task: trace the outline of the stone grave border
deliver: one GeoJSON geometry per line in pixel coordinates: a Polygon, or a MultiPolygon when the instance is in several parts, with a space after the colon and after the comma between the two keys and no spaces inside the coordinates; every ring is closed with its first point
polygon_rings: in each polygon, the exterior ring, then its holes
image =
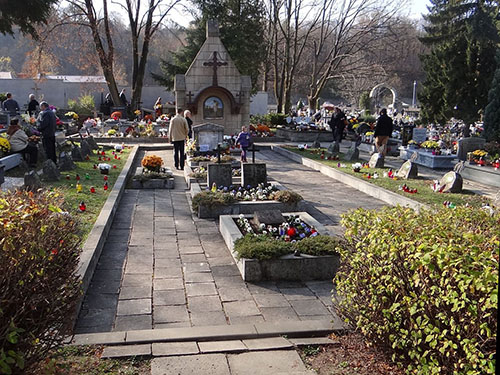
{"type": "MultiPolygon", "coordinates": [[[[216,219],[223,215],[252,214],[257,211],[272,210],[276,210],[282,212],[295,212],[303,209],[303,201],[293,204],[288,204],[273,200],[267,201],[238,201],[228,206],[211,207],[205,206],[200,206],[198,212],[193,213],[200,218],[205,219],[209,218],[216,219]]],[[[198,182],[192,182],[190,186],[190,196],[191,200],[197,194],[204,191],[198,182]]],[[[276,186],[280,190],[286,190],[284,186],[277,182],[273,181],[269,182],[269,183],[276,186]]]]}
{"type": "Polygon", "coordinates": [[[399,205],[411,208],[418,212],[421,208],[428,208],[428,206],[424,204],[398,194],[360,179],[316,161],[302,156],[279,146],[272,145],[271,149],[275,152],[305,166],[314,169],[327,176],[354,188],[364,193],[394,206],[399,205]]]}
{"type": "Polygon", "coordinates": [[[75,324],[85,295],[89,286],[105,243],[119,204],[128,180],[135,171],[131,168],[137,157],[140,150],[164,150],[166,146],[160,145],[149,145],[143,146],[135,145],[132,150],[105,203],[85,242],[82,247],[82,251],[79,258],[78,268],[76,273],[82,282],[81,286],[82,294],[78,302],[73,319],[75,324]]]}
{"type": "Polygon", "coordinates": [[[159,178],[155,179],[151,179],[144,181],[134,180],[134,177],[143,173],[143,167],[137,167],[135,174],[131,178],[131,189],[175,189],[175,179],[173,176],[169,178],[161,179],[159,178]]]}
{"type": "Polygon", "coordinates": [[[317,140],[320,142],[333,142],[333,133],[330,131],[298,131],[290,129],[284,128],[277,128],[276,136],[281,139],[292,142],[313,142],[317,140]]]}
{"type": "MultiPolygon", "coordinates": [[[[307,255],[303,255],[299,257],[289,254],[276,259],[264,260],[237,258],[237,254],[234,250],[234,244],[236,240],[243,237],[242,234],[234,221],[240,215],[221,215],[219,218],[219,230],[239,270],[244,281],[283,280],[293,281],[302,280],[325,280],[332,279],[336,273],[340,265],[340,255],[315,256],[307,255]],[[272,270],[273,278],[271,279],[264,277],[265,269],[272,270]]],[[[287,212],[282,215],[298,215],[303,221],[317,229],[318,233],[325,235],[329,235],[328,230],[310,215],[306,212],[287,212]]],[[[251,219],[252,214],[244,216],[251,219]]]]}
{"type": "Polygon", "coordinates": [[[457,159],[457,155],[432,155],[432,153],[421,149],[412,149],[401,146],[399,149],[399,158],[403,160],[410,160],[410,159],[414,152],[416,152],[418,156],[414,163],[426,167],[433,169],[453,169],[455,164],[454,160],[457,159]]]}
{"type": "Polygon", "coordinates": [[[492,166],[487,167],[474,165],[467,162],[465,165],[465,167],[460,174],[461,174],[463,178],[474,181],[479,182],[482,184],[496,187],[500,187],[500,170],[496,172],[492,166]]]}

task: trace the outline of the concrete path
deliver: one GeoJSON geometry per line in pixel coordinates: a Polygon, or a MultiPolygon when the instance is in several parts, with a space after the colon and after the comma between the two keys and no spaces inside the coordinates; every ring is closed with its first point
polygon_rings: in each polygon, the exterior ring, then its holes
{"type": "MultiPolygon", "coordinates": [[[[85,333],[199,326],[227,325],[247,323],[318,320],[338,321],[331,300],[332,281],[244,283],[220,234],[215,221],[193,218],[186,193],[186,186],[179,170],[175,170],[176,188],[172,190],[126,190],[121,202],[77,322],[76,333],[85,333]]],[[[355,190],[269,151],[265,151],[258,157],[267,160],[271,177],[302,194],[315,208],[309,208],[314,217],[338,232],[339,213],[357,207],[380,207],[382,203],[355,190]]],[[[154,151],[170,166],[172,162],[171,151],[154,151]]]]}

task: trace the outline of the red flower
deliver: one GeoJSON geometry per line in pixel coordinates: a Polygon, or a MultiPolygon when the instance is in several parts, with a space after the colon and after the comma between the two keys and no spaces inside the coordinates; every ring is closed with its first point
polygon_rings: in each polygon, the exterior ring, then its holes
{"type": "Polygon", "coordinates": [[[51,250],[51,254],[53,255],[57,255],[58,254],[58,250],[55,248],[51,250]]]}

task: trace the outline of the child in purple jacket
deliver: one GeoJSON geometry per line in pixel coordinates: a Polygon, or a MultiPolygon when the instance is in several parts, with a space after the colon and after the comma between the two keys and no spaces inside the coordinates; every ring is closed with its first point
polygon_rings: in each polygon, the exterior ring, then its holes
{"type": "Polygon", "coordinates": [[[246,126],[242,126],[242,131],[240,132],[236,141],[236,144],[240,143],[241,149],[241,162],[247,162],[247,157],[246,159],[247,151],[247,150],[250,144],[250,138],[251,138],[250,134],[246,130],[246,126]]]}

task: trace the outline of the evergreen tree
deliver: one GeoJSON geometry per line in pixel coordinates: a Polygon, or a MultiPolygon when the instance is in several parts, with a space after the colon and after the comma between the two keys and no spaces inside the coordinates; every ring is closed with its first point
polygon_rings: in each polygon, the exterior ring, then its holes
{"type": "Polygon", "coordinates": [[[425,17],[429,24],[425,27],[426,35],[420,40],[432,49],[429,55],[422,56],[423,67],[426,73],[426,78],[419,98],[423,106],[422,117],[428,121],[442,122],[453,116],[469,123],[478,119],[478,112],[486,106],[488,98],[488,92],[496,64],[492,53],[500,39],[496,28],[495,19],[498,3],[493,1],[479,0],[471,2],[467,0],[450,1],[446,0],[431,0],[432,6],[429,14],[425,17]]]}
{"type": "Polygon", "coordinates": [[[58,2],[58,0],[29,0],[17,1],[0,1],[0,33],[14,35],[13,27],[18,26],[20,30],[23,34],[29,34],[36,38],[37,36],[35,29],[35,24],[46,23],[50,15],[52,5],[58,2]]]}
{"type": "Polygon", "coordinates": [[[496,56],[497,66],[488,96],[489,104],[486,106],[484,119],[485,135],[486,139],[492,141],[500,141],[500,49],[497,49],[496,56]]]}
{"type": "Polygon", "coordinates": [[[196,56],[205,39],[206,33],[206,20],[215,19],[219,24],[221,39],[228,52],[241,74],[250,76],[254,87],[256,87],[262,60],[265,54],[264,31],[265,27],[264,18],[264,8],[261,0],[192,0],[193,4],[199,9],[200,13],[186,31],[186,45],[181,49],[173,54],[171,61],[161,60],[160,67],[163,75],[152,75],[158,82],[169,89],[173,89],[173,80],[175,75],[185,73],[196,56]]]}

